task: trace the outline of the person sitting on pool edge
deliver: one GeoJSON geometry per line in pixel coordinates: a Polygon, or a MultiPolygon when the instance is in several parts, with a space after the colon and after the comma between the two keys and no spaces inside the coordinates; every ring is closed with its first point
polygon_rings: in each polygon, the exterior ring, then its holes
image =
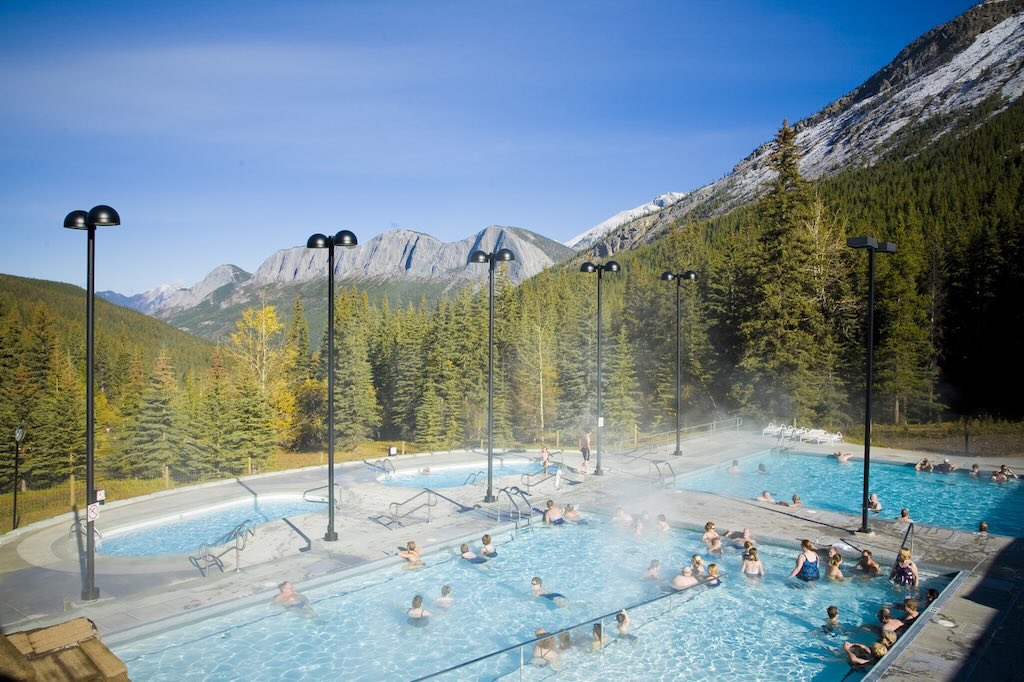
{"type": "Polygon", "coordinates": [[[421,595],[415,595],[412,601],[411,608],[406,609],[409,624],[420,627],[426,626],[429,622],[429,618],[432,614],[422,606],[423,600],[421,595]]]}
{"type": "Polygon", "coordinates": [[[789,577],[795,577],[805,582],[809,582],[818,580],[820,576],[819,565],[819,556],[815,547],[809,539],[803,539],[801,543],[801,552],[797,557],[795,566],[789,577]]]}
{"type": "Polygon", "coordinates": [[[565,522],[560,508],[556,507],[553,500],[550,499],[546,501],[546,510],[543,516],[543,520],[546,525],[563,525],[565,522]]]}
{"type": "Polygon", "coordinates": [[[279,594],[272,598],[272,602],[284,607],[285,609],[299,614],[307,618],[317,618],[316,612],[310,607],[308,598],[294,589],[293,585],[288,580],[278,584],[279,594]]]}
{"type": "Polygon", "coordinates": [[[531,590],[534,596],[548,600],[555,605],[562,608],[568,604],[568,599],[562,594],[555,592],[546,592],[543,587],[542,580],[539,576],[534,576],[531,580],[531,590]]]}
{"type": "Polygon", "coordinates": [[[487,562],[486,558],[477,555],[471,551],[468,544],[464,543],[460,546],[460,555],[463,560],[473,564],[483,564],[487,562]]]}

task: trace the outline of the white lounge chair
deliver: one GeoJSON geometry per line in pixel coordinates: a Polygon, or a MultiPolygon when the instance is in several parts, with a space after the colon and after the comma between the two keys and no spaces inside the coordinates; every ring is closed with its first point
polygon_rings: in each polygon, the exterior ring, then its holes
{"type": "Polygon", "coordinates": [[[778,436],[779,432],[784,428],[781,425],[777,426],[770,422],[762,431],[762,435],[773,436],[778,436]]]}

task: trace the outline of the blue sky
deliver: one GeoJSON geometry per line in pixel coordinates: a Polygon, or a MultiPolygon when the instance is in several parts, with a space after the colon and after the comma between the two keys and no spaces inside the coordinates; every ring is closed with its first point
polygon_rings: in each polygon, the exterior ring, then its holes
{"type": "Polygon", "coordinates": [[[85,285],[85,234],[61,228],[66,212],[106,202],[119,210],[124,225],[97,231],[97,287],[132,295],[164,283],[191,286],[218,264],[231,263],[251,272],[276,250],[304,244],[310,233],[352,229],[362,241],[399,226],[455,242],[491,224],[525,227],[561,242],[662,192],[690,190],[719,178],[775,131],[784,117],[792,121],[808,116],[864,81],[914,38],[971,7],[965,0],[825,2],[465,1],[285,2],[71,2],[0,2],[0,235],[0,272],[85,285]]]}

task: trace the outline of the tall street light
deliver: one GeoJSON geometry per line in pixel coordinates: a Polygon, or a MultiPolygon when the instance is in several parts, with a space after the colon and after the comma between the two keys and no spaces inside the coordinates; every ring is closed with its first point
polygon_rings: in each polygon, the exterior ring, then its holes
{"type": "Polygon", "coordinates": [[[96,504],[94,478],[94,361],[95,287],[95,227],[120,226],[120,218],[116,210],[107,205],[97,205],[89,211],[76,210],[67,214],[64,221],[64,228],[87,230],[87,288],[86,311],[86,498],[87,503],[86,574],[81,595],[82,601],[92,601],[99,598],[99,590],[95,585],[95,547],[93,514],[89,508],[96,504]]]}
{"type": "Polygon", "coordinates": [[[676,355],[675,370],[675,401],[676,441],[675,456],[681,456],[681,369],[680,336],[681,305],[680,300],[681,282],[686,281],[695,281],[698,277],[694,271],[688,271],[681,273],[674,273],[667,271],[660,276],[663,281],[676,281],[676,317],[675,340],[676,355]]]}
{"type": "Polygon", "coordinates": [[[876,252],[892,254],[896,252],[896,244],[889,242],[880,243],[873,237],[862,236],[847,238],[847,246],[856,249],[866,249],[868,253],[868,292],[866,342],[866,354],[867,358],[866,373],[864,440],[864,465],[863,476],[862,527],[856,532],[871,533],[868,524],[870,456],[872,408],[873,360],[874,334],[873,328],[874,306],[874,256],[876,252]]]}
{"type": "Polygon", "coordinates": [[[580,265],[580,272],[587,273],[597,273],[597,381],[596,391],[597,395],[596,459],[595,475],[603,475],[603,470],[601,466],[601,436],[603,424],[602,407],[602,298],[602,276],[604,271],[617,272],[621,269],[617,261],[611,260],[601,264],[595,264],[588,261],[580,265]]]}
{"type": "Polygon", "coordinates": [[[338,535],[335,529],[334,468],[334,422],[335,418],[334,401],[334,384],[335,364],[334,341],[334,250],[335,246],[354,247],[358,242],[355,234],[347,230],[342,230],[332,237],[317,233],[310,236],[307,241],[307,248],[328,248],[328,360],[327,364],[328,386],[328,492],[329,516],[327,529],[324,536],[324,541],[338,541],[338,535]]]}
{"type": "Polygon", "coordinates": [[[489,313],[488,326],[489,333],[488,340],[488,401],[487,432],[488,448],[487,471],[487,489],[484,502],[488,503],[495,502],[497,498],[493,493],[493,376],[494,354],[494,276],[497,263],[514,261],[515,257],[512,251],[506,248],[502,248],[496,252],[488,253],[479,250],[472,253],[470,257],[470,263],[489,263],[489,288],[488,309],[489,313]]]}
{"type": "Polygon", "coordinates": [[[18,475],[19,471],[20,447],[25,434],[25,430],[19,426],[14,432],[15,444],[14,473],[13,480],[14,484],[13,489],[12,529],[16,529],[18,525],[17,504],[17,499],[19,479],[18,475]]]}

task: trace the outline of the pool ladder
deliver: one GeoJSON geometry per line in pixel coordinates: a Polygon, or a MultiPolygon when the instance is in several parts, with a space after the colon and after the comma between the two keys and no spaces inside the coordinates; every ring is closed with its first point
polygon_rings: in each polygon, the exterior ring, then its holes
{"type": "Polygon", "coordinates": [[[508,500],[508,519],[515,521],[515,529],[517,533],[521,530],[521,524],[525,518],[525,527],[532,527],[533,507],[526,493],[517,486],[503,487],[498,492],[498,521],[503,520],[502,509],[504,501],[508,500]],[[518,503],[522,500],[523,506],[518,503]]]}
{"type": "Polygon", "coordinates": [[[391,479],[396,470],[393,464],[389,458],[385,458],[381,459],[378,459],[373,462],[364,461],[364,463],[371,467],[381,471],[386,479],[391,479]]]}
{"type": "Polygon", "coordinates": [[[255,535],[255,523],[251,519],[247,519],[209,544],[201,545],[197,554],[189,557],[189,562],[200,572],[203,577],[207,576],[211,568],[218,568],[222,573],[224,570],[224,564],[221,558],[233,549],[235,553],[235,572],[240,572],[240,552],[245,549],[249,538],[255,535]],[[214,553],[214,548],[233,542],[233,546],[218,554],[214,553]]]}
{"type": "Polygon", "coordinates": [[[651,460],[649,464],[649,472],[652,482],[652,486],[664,488],[674,487],[676,484],[676,474],[670,462],[666,460],[651,460]]]}
{"type": "Polygon", "coordinates": [[[469,474],[462,485],[476,484],[479,480],[481,476],[486,476],[486,472],[481,470],[481,471],[474,472],[469,474]]]}

